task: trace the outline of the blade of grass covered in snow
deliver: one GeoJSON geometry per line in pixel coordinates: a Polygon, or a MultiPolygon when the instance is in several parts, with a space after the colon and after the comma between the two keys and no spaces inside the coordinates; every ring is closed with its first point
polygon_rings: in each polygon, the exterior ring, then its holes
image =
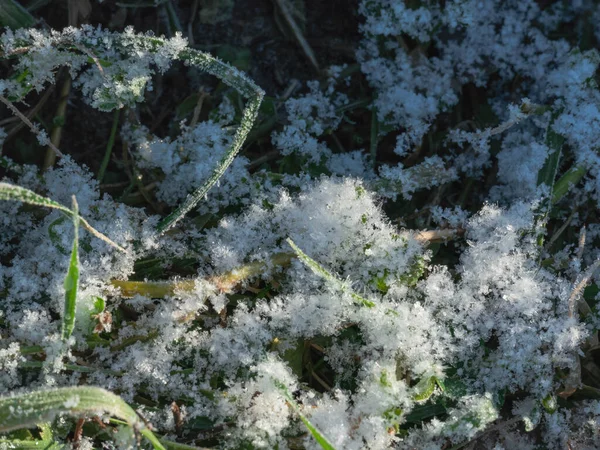
{"type": "Polygon", "coordinates": [[[218,181],[235,158],[246,139],[256,119],[260,105],[264,96],[264,91],[242,73],[233,67],[206,53],[188,48],[179,53],[177,58],[192,66],[194,66],[215,76],[228,85],[234,88],[241,95],[247,99],[247,103],[242,115],[241,121],[235,133],[230,147],[214,169],[209,178],[191,194],[187,196],[186,200],[174,211],[158,223],[157,231],[160,235],[171,228],[202,200],[208,192],[218,181]]]}
{"type": "Polygon", "coordinates": [[[185,279],[187,280],[161,281],[138,281],[116,280],[111,281],[112,286],[120,289],[120,295],[125,298],[130,298],[136,295],[140,295],[152,298],[163,298],[175,295],[176,291],[190,292],[194,290],[196,283],[194,279],[185,279]]]}
{"type": "MultiPolygon", "coordinates": [[[[195,289],[196,283],[195,279],[183,279],[185,280],[163,281],[137,281],[111,280],[111,285],[121,290],[121,296],[130,298],[136,295],[141,295],[153,298],[163,298],[175,295],[176,291],[190,292],[195,289]]],[[[288,266],[296,255],[289,253],[277,253],[268,261],[255,261],[235,269],[222,275],[209,278],[207,281],[215,285],[222,292],[229,292],[238,284],[251,277],[261,275],[270,267],[283,267],[288,266]]]]}
{"type": "Polygon", "coordinates": [[[59,416],[65,414],[75,416],[90,414],[100,414],[107,413],[123,420],[137,432],[139,432],[150,441],[155,450],[165,450],[164,446],[160,443],[133,408],[132,408],[118,396],[102,388],[86,386],[76,386],[45,390],[41,390],[5,397],[0,397],[0,433],[25,428],[33,428],[38,424],[50,421],[59,416]]]}
{"type": "Polygon", "coordinates": [[[76,313],[77,295],[79,280],[79,262],[78,251],[79,235],[78,237],[79,222],[78,205],[75,196],[73,196],[72,205],[74,231],[74,235],[68,271],[64,282],[65,298],[62,322],[62,331],[61,333],[63,342],[67,342],[74,329],[76,313]]]}
{"type": "Polygon", "coordinates": [[[320,446],[325,450],[335,450],[335,448],[325,436],[302,414],[298,405],[292,397],[285,385],[277,380],[273,380],[274,383],[288,403],[294,410],[311,434],[315,439],[320,446]]]}
{"type": "Polygon", "coordinates": [[[348,285],[348,284],[336,277],[307,255],[288,237],[287,241],[294,251],[299,259],[315,273],[331,283],[337,288],[344,292],[348,292],[357,303],[370,308],[375,306],[375,303],[361,296],[353,291],[348,285]]]}
{"type": "MultiPolygon", "coordinates": [[[[33,205],[47,207],[59,210],[71,217],[76,213],[61,204],[50,199],[37,194],[29,189],[3,182],[0,182],[0,200],[13,201],[18,201],[33,205]]],[[[77,217],[83,227],[89,232],[96,237],[122,252],[127,253],[125,249],[114,242],[91,226],[82,216],[77,217]]]]}

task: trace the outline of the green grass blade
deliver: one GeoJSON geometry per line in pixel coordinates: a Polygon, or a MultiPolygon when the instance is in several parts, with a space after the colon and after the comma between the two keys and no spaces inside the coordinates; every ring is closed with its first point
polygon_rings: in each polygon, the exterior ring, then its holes
{"type": "Polygon", "coordinates": [[[64,281],[65,297],[64,308],[62,322],[62,338],[63,342],[67,341],[71,335],[74,329],[76,313],[77,294],[79,279],[78,237],[79,221],[78,206],[75,198],[73,195],[73,212],[74,236],[68,271],[64,281]]]}
{"type": "Polygon", "coordinates": [[[120,116],[120,111],[118,108],[113,114],[113,120],[110,133],[105,152],[101,165],[99,169],[97,177],[98,183],[101,183],[103,179],[108,165],[110,161],[110,157],[113,149],[120,116]]]}
{"type": "Polygon", "coordinates": [[[0,182],[0,200],[17,201],[33,205],[47,207],[60,210],[72,217],[73,212],[68,208],[50,199],[37,194],[32,191],[22,187],[3,182],[0,182]]]}
{"type": "MultiPolygon", "coordinates": [[[[8,183],[0,182],[0,200],[13,201],[19,201],[28,204],[56,209],[61,211],[71,217],[74,215],[73,211],[59,203],[35,193],[28,189],[8,183]]],[[[125,249],[114,242],[91,226],[83,217],[78,216],[78,219],[84,228],[96,237],[122,252],[127,253],[125,249]]]]}
{"type": "Polygon", "coordinates": [[[558,170],[562,152],[562,149],[565,139],[564,137],[556,133],[551,127],[559,113],[555,113],[550,121],[550,122],[546,131],[546,146],[550,149],[550,153],[541,169],[539,170],[537,180],[537,185],[545,184],[552,190],[558,170]]]}
{"type": "Polygon", "coordinates": [[[348,292],[355,301],[357,303],[370,308],[374,307],[375,303],[363,297],[351,290],[347,283],[344,282],[328,271],[318,263],[307,255],[288,237],[287,241],[294,251],[299,259],[306,265],[316,274],[328,281],[338,289],[344,292],[348,292]]]}
{"type": "Polygon", "coordinates": [[[307,428],[311,434],[324,450],[335,450],[335,448],[317,428],[312,425],[310,421],[302,414],[298,413],[300,418],[307,428]]]}
{"type": "Polygon", "coordinates": [[[130,426],[147,438],[156,450],[165,450],[164,446],[158,440],[133,408],[132,408],[118,396],[108,391],[97,387],[77,386],[46,390],[42,390],[6,397],[0,397],[0,432],[6,432],[23,428],[33,428],[38,424],[50,421],[60,415],[66,414],[75,416],[107,413],[123,420],[130,426]]]}
{"type": "Polygon", "coordinates": [[[580,166],[576,166],[572,168],[563,175],[555,184],[553,188],[552,195],[552,204],[556,203],[570,190],[572,186],[576,185],[583,177],[587,172],[587,167],[582,165],[580,166]]]}
{"type": "Polygon", "coordinates": [[[160,235],[171,228],[202,200],[208,192],[218,181],[235,158],[251,130],[257,117],[259,108],[264,96],[264,91],[242,73],[233,67],[206,53],[191,49],[186,49],[177,56],[183,61],[215,76],[228,85],[236,89],[238,93],[248,99],[246,106],[243,112],[240,124],[235,133],[230,147],[218,163],[209,178],[191,194],[187,196],[186,200],[174,211],[159,222],[157,231],[160,235]]]}
{"type": "Polygon", "coordinates": [[[306,427],[310,433],[318,443],[322,449],[327,450],[335,450],[335,448],[325,436],[300,412],[300,408],[291,395],[284,384],[276,380],[272,380],[280,391],[288,403],[294,410],[306,427]]]}
{"type": "Polygon", "coordinates": [[[26,28],[32,27],[36,22],[36,20],[20,3],[15,0],[0,0],[0,26],[5,26],[11,28],[11,29],[26,28]]]}

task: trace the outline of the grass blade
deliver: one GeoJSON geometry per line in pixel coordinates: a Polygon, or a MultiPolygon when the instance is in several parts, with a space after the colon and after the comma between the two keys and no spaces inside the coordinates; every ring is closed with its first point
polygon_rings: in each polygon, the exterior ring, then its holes
{"type": "Polygon", "coordinates": [[[17,201],[33,205],[47,207],[60,210],[71,216],[73,214],[70,209],[50,199],[37,194],[32,191],[22,187],[3,182],[0,182],[0,200],[17,201]]]}
{"type": "Polygon", "coordinates": [[[284,384],[276,380],[272,380],[280,391],[288,403],[294,410],[306,427],[310,433],[324,450],[335,450],[335,448],[325,436],[300,412],[300,408],[291,395],[284,384]]]}
{"type": "Polygon", "coordinates": [[[233,67],[206,53],[191,49],[186,49],[178,55],[178,59],[207,72],[217,77],[224,83],[236,89],[240,95],[248,99],[239,126],[236,131],[230,147],[218,163],[209,178],[191,194],[187,196],[186,200],[174,211],[159,222],[157,231],[160,235],[171,228],[202,200],[208,192],[218,181],[235,158],[246,139],[257,117],[259,108],[264,96],[264,91],[242,73],[233,67]]]}
{"type": "Polygon", "coordinates": [[[6,397],[0,397],[0,432],[6,432],[23,428],[33,428],[38,424],[50,421],[60,415],[66,414],[75,416],[108,413],[123,420],[137,432],[139,432],[148,439],[156,450],[166,450],[163,446],[133,408],[132,408],[118,396],[102,388],[85,386],[77,386],[46,390],[42,390],[6,397]]]}
{"type": "Polygon", "coordinates": [[[537,180],[537,185],[546,184],[552,191],[561,158],[562,149],[565,139],[564,137],[555,132],[551,127],[559,113],[555,113],[550,121],[550,122],[546,131],[546,144],[551,153],[548,156],[541,169],[539,170],[537,180]]]}
{"type": "Polygon", "coordinates": [[[71,335],[74,329],[76,313],[77,294],[79,279],[78,237],[79,221],[78,206],[74,195],[73,198],[73,212],[74,236],[68,271],[64,281],[65,297],[62,326],[62,338],[63,342],[67,341],[71,335]]]}
{"type": "Polygon", "coordinates": [[[357,303],[370,308],[374,307],[375,303],[363,297],[351,290],[349,285],[332,274],[314,260],[307,255],[288,237],[287,241],[294,251],[299,259],[306,265],[316,274],[328,281],[341,291],[348,292],[355,301],[357,303]]]}
{"type": "Polygon", "coordinates": [[[35,24],[36,20],[20,3],[15,0],[2,0],[0,3],[0,25],[8,27],[12,29],[25,28],[31,27],[35,24]]]}
{"type": "MultiPolygon", "coordinates": [[[[255,261],[239,267],[233,270],[220,275],[208,278],[207,281],[214,285],[222,292],[230,293],[236,285],[249,278],[263,274],[271,267],[286,267],[290,265],[291,261],[296,256],[292,253],[277,253],[271,257],[269,261],[255,261]]],[[[112,280],[111,285],[120,289],[122,297],[130,298],[136,295],[141,295],[152,298],[162,298],[175,295],[177,291],[190,292],[195,289],[196,283],[194,279],[182,279],[173,281],[142,281],[112,280]]]]}
{"type": "Polygon", "coordinates": [[[582,165],[580,166],[576,166],[572,168],[563,175],[560,179],[556,181],[552,191],[552,204],[556,203],[569,191],[571,187],[577,184],[583,177],[587,172],[587,167],[582,165]]]}
{"type": "Polygon", "coordinates": [[[122,252],[127,253],[125,249],[114,242],[91,226],[84,218],[80,216],[61,204],[50,199],[42,196],[28,189],[8,183],[0,182],[0,200],[13,201],[19,201],[28,204],[39,206],[47,207],[59,210],[71,217],[75,214],[78,215],[78,219],[83,227],[89,232],[96,237],[122,252]]]}
{"type": "Polygon", "coordinates": [[[110,159],[114,145],[117,130],[119,122],[120,112],[118,108],[113,114],[113,120],[110,133],[105,152],[97,177],[98,183],[101,183],[103,179],[108,165],[110,161],[110,159]]]}

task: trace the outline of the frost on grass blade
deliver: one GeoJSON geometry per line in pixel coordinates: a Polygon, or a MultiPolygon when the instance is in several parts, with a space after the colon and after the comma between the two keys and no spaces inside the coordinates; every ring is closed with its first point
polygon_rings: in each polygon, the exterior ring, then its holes
{"type": "Polygon", "coordinates": [[[123,420],[137,432],[139,432],[150,441],[155,450],[164,450],[164,447],[147,427],[136,411],[132,408],[118,396],[102,388],[82,386],[78,387],[69,387],[47,390],[40,390],[18,395],[6,397],[0,397],[0,433],[25,428],[32,428],[39,424],[51,421],[60,415],[66,414],[76,416],[90,414],[100,414],[107,413],[123,420]]]}
{"type": "MultiPolygon", "coordinates": [[[[17,201],[33,205],[47,207],[60,210],[72,218],[75,213],[61,204],[50,199],[37,194],[30,190],[4,182],[0,182],[0,200],[17,201]]],[[[91,234],[124,253],[128,253],[125,249],[114,242],[91,226],[83,217],[78,216],[78,220],[91,234]]]]}
{"type": "Polygon", "coordinates": [[[288,237],[287,241],[301,261],[311,269],[315,274],[319,275],[338,289],[344,292],[348,292],[355,302],[364,306],[371,308],[375,306],[375,303],[361,296],[350,289],[348,285],[328,271],[307,255],[288,237]]]}
{"type": "Polygon", "coordinates": [[[30,190],[18,186],[3,182],[0,182],[0,200],[17,201],[38,206],[42,206],[60,210],[71,216],[73,213],[70,209],[48,198],[41,196],[30,190]]]}
{"type": "Polygon", "coordinates": [[[67,342],[74,329],[75,322],[77,294],[79,279],[78,236],[79,221],[78,206],[74,195],[73,197],[73,213],[74,235],[68,271],[64,281],[65,297],[62,326],[62,338],[63,342],[67,342]]]}
{"type": "MultiPolygon", "coordinates": [[[[135,104],[144,100],[144,93],[150,84],[152,76],[157,71],[150,66],[154,66],[163,74],[175,60],[179,60],[217,77],[224,83],[236,89],[240,95],[248,100],[230,147],[218,163],[207,180],[183,201],[179,207],[160,222],[157,231],[161,234],[170,228],[195,206],[218,181],[235,158],[254,124],[265,92],[237,69],[205,52],[187,48],[187,42],[179,33],[171,39],[147,35],[137,35],[130,27],[123,33],[112,33],[86,26],[78,30],[71,28],[49,34],[35,30],[25,30],[19,37],[19,49],[8,44],[0,56],[24,55],[19,60],[20,68],[26,75],[21,83],[13,83],[16,93],[14,100],[20,100],[33,88],[41,90],[47,82],[54,82],[54,72],[60,65],[68,65],[72,73],[76,73],[75,84],[80,87],[85,99],[96,109],[106,112],[135,104]],[[37,60],[44,61],[44,64],[33,64],[37,60]],[[92,64],[96,66],[90,70],[85,69],[92,64]]],[[[10,98],[5,101],[10,108],[10,98]]]]}
{"type": "Polygon", "coordinates": [[[235,68],[206,53],[190,49],[186,49],[179,54],[178,58],[215,76],[237,90],[239,94],[247,98],[248,102],[243,112],[240,124],[236,131],[229,149],[218,163],[209,178],[198,188],[174,211],[159,222],[157,230],[160,235],[173,226],[180,220],[205,197],[208,192],[219,180],[232,162],[244,143],[256,119],[260,105],[264,96],[264,91],[253,82],[235,68]]]}
{"type": "Polygon", "coordinates": [[[288,403],[294,410],[302,421],[311,434],[322,448],[325,450],[335,450],[335,448],[323,434],[300,412],[300,408],[294,400],[284,384],[276,380],[273,380],[274,384],[280,391],[288,403]]]}

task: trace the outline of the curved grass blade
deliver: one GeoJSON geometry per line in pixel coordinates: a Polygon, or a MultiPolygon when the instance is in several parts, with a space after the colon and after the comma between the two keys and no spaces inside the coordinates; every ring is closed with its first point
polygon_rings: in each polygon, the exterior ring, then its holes
{"type": "MultiPolygon", "coordinates": [[[[0,200],[13,201],[18,201],[33,205],[47,207],[59,210],[71,217],[74,215],[73,211],[59,203],[48,198],[40,195],[28,189],[8,183],[0,182],[0,200]]],[[[77,217],[83,227],[89,232],[96,237],[122,252],[127,253],[125,249],[114,242],[91,226],[82,216],[77,217]]]]}
{"type": "Polygon", "coordinates": [[[306,265],[316,274],[333,284],[335,287],[344,292],[348,292],[356,303],[371,308],[375,306],[375,303],[363,297],[351,290],[347,283],[344,282],[328,271],[318,263],[307,255],[289,238],[285,241],[287,241],[294,251],[299,259],[306,265]]]}
{"type": "Polygon", "coordinates": [[[79,279],[78,236],[79,222],[78,205],[74,195],[73,197],[73,212],[74,236],[68,271],[64,281],[65,297],[62,326],[62,338],[63,342],[67,342],[74,329],[76,313],[77,294],[79,279]]]}
{"type": "Polygon", "coordinates": [[[137,432],[141,433],[152,445],[155,450],[165,450],[165,448],[143,421],[133,408],[132,408],[118,396],[102,388],[85,386],[77,386],[46,390],[42,390],[6,397],[0,397],[0,432],[6,432],[23,428],[33,428],[38,424],[51,421],[58,416],[65,414],[77,416],[89,414],[100,414],[107,413],[123,420],[137,432]]]}
{"type": "Polygon", "coordinates": [[[159,222],[157,231],[160,235],[171,228],[204,198],[208,192],[218,181],[235,158],[247,137],[256,119],[260,105],[264,96],[264,91],[240,71],[209,54],[188,48],[182,51],[177,57],[183,61],[215,76],[228,85],[236,89],[238,93],[248,99],[246,106],[243,112],[240,124],[235,133],[230,147],[218,163],[209,178],[191,194],[187,196],[186,200],[174,211],[159,222]]]}
{"type": "Polygon", "coordinates": [[[335,448],[325,436],[300,412],[300,408],[291,395],[284,384],[274,379],[273,381],[275,385],[279,390],[288,403],[294,410],[306,427],[310,433],[324,450],[335,450],[335,448]]]}

